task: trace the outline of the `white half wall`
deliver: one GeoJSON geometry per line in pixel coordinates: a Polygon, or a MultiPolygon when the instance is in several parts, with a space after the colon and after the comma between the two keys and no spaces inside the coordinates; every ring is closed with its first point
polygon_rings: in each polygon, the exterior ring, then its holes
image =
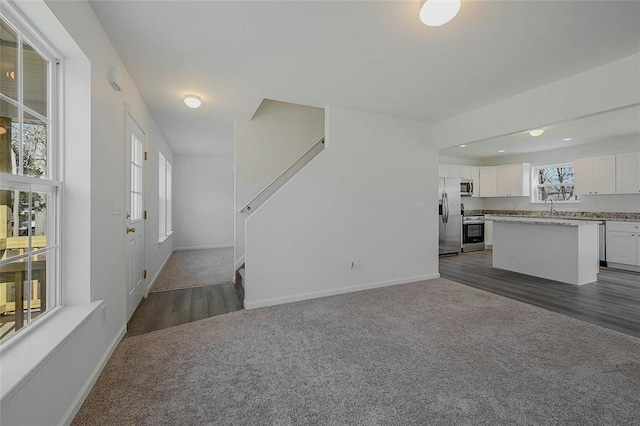
{"type": "Polygon", "coordinates": [[[638,53],[555,82],[446,120],[434,124],[434,148],[440,149],[522,131],[571,120],[593,114],[640,103],[640,53],[638,53]]]}
{"type": "Polygon", "coordinates": [[[175,155],[173,167],[173,205],[174,249],[187,249],[229,247],[233,247],[234,217],[233,190],[234,186],[233,158],[175,155]]]}
{"type": "Polygon", "coordinates": [[[237,120],[235,124],[235,234],[234,241],[236,262],[244,256],[245,234],[244,236],[245,221],[249,214],[239,212],[247,203],[297,160],[324,135],[325,121],[325,109],[265,99],[261,104],[251,120],[237,120]]]}
{"type": "Polygon", "coordinates": [[[437,208],[438,154],[430,147],[431,129],[430,125],[358,111],[331,107],[326,110],[326,141],[324,150],[246,220],[246,272],[245,307],[251,308],[370,288],[438,277],[438,245],[437,208]],[[360,267],[351,269],[352,261],[360,267]]]}

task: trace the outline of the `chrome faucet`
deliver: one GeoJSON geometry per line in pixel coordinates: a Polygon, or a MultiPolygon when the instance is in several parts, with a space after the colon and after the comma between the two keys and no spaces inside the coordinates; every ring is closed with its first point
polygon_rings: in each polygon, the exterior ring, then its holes
{"type": "Polygon", "coordinates": [[[544,203],[546,206],[548,200],[549,201],[551,202],[550,211],[550,217],[552,220],[555,211],[553,201],[554,200],[550,198],[546,198],[544,203]]]}

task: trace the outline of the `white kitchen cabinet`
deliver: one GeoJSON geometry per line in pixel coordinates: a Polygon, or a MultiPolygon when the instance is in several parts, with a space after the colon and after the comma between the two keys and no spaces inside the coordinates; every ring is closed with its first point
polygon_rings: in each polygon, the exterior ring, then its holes
{"type": "Polygon", "coordinates": [[[480,197],[496,197],[496,167],[481,167],[479,172],[480,180],[480,197]]]}
{"type": "Polygon", "coordinates": [[[621,194],[636,194],[640,193],[640,151],[638,152],[621,153],[616,155],[615,163],[616,187],[616,193],[621,194]]]}
{"type": "Polygon", "coordinates": [[[496,167],[496,196],[502,197],[517,196],[530,196],[530,164],[526,163],[518,163],[520,164],[515,164],[496,167]]]}
{"type": "Polygon", "coordinates": [[[473,181],[473,190],[472,197],[480,197],[481,184],[480,179],[480,168],[478,167],[472,167],[471,174],[473,181]]]}
{"type": "Polygon", "coordinates": [[[606,259],[609,266],[638,271],[640,271],[640,222],[624,222],[606,221],[606,259]]]}
{"type": "Polygon", "coordinates": [[[601,194],[616,194],[616,155],[611,154],[592,157],[579,158],[574,160],[574,190],[576,194],[590,195],[601,194]]]}
{"type": "Polygon", "coordinates": [[[460,166],[456,165],[442,164],[439,165],[440,177],[460,177],[460,166]]]}
{"type": "Polygon", "coordinates": [[[485,248],[489,248],[493,246],[493,221],[490,221],[486,220],[484,225],[485,241],[485,248]]]}

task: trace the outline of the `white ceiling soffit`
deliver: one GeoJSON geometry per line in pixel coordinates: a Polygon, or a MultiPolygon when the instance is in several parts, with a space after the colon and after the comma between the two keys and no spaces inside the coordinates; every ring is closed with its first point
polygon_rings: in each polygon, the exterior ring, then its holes
{"type": "Polygon", "coordinates": [[[478,159],[530,153],[563,148],[605,141],[627,136],[637,138],[640,147],[640,106],[634,106],[585,117],[571,121],[540,127],[545,131],[541,136],[533,137],[526,131],[503,136],[468,144],[464,147],[453,147],[440,150],[440,155],[447,157],[478,159]],[[499,150],[505,150],[501,154],[499,150]]]}
{"type": "Polygon", "coordinates": [[[403,1],[90,1],[95,11],[164,134],[176,153],[211,149],[219,138],[232,134],[232,121],[237,118],[250,118],[263,98],[319,107],[339,106],[421,121],[433,122],[460,114],[640,51],[640,1],[464,1],[458,17],[442,27],[427,27],[418,20],[420,1],[403,1]],[[185,92],[201,95],[204,105],[197,111],[187,110],[181,102],[185,92]]]}

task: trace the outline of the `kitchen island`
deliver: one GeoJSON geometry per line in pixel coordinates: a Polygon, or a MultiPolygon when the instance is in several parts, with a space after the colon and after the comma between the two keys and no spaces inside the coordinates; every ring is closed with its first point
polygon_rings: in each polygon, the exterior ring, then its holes
{"type": "Polygon", "coordinates": [[[485,218],[493,221],[493,267],[576,285],[596,282],[599,269],[598,221],[572,220],[563,219],[492,216],[485,218]]]}

